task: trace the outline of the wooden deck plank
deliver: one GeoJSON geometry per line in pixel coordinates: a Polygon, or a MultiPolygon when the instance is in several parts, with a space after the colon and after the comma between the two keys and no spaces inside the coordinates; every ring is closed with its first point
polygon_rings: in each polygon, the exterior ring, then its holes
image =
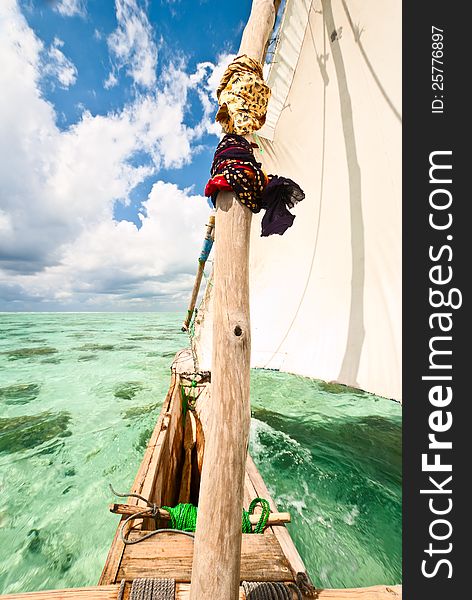
{"type": "Polygon", "coordinates": [[[69,589],[55,590],[6,595],[0,595],[1,600],[44,600],[48,599],[55,600],[116,600],[120,586],[116,584],[96,587],[73,588],[69,589]]]}
{"type": "MultiPolygon", "coordinates": [[[[180,582],[190,582],[193,556],[193,540],[187,536],[169,532],[165,534],[160,534],[136,544],[128,547],[121,564],[117,579],[133,579],[139,577],[165,577],[174,578],[180,582]]],[[[242,543],[241,580],[260,581],[283,581],[292,579],[290,568],[286,559],[275,536],[271,535],[244,534],[242,543]]],[[[141,537],[140,532],[134,532],[129,536],[134,539],[141,537]]]]}
{"type": "MultiPolygon", "coordinates": [[[[119,584],[106,586],[68,589],[5,595],[0,595],[1,600],[116,600],[118,594],[119,584]]],[[[374,586],[366,588],[344,589],[326,589],[318,591],[318,600],[402,600],[402,586],[374,586]]],[[[176,587],[176,600],[189,600],[190,594],[190,583],[178,583],[176,587]]],[[[246,600],[242,589],[240,587],[239,600],[246,600]]],[[[126,600],[129,593],[130,584],[127,584],[124,600],[126,600]]]]}

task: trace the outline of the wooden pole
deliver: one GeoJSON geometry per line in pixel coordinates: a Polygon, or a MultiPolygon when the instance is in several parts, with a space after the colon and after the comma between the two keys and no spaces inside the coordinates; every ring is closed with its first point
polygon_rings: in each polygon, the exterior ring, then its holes
{"type": "Polygon", "coordinates": [[[182,331],[187,331],[192,318],[196,303],[203,275],[206,262],[206,255],[205,250],[207,241],[212,239],[215,220],[215,216],[211,214],[205,235],[205,240],[201,255],[198,262],[198,267],[193,289],[186,317],[182,326],[182,331]]]}
{"type": "MultiPolygon", "coordinates": [[[[205,442],[205,451],[200,490],[191,584],[190,600],[237,600],[239,596],[241,550],[241,517],[243,498],[245,465],[247,453],[250,419],[249,382],[250,376],[249,264],[249,238],[252,212],[240,203],[232,192],[219,192],[216,207],[214,275],[214,312],[210,422],[205,442]]],[[[253,0],[252,10],[242,38],[239,54],[245,54],[261,62],[265,55],[268,39],[274,25],[279,0],[253,0]]]]}

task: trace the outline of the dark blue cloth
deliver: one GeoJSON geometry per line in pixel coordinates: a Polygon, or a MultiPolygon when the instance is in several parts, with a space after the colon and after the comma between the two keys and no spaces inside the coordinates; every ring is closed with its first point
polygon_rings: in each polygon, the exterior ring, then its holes
{"type": "Polygon", "coordinates": [[[292,226],[295,216],[288,209],[293,207],[297,203],[305,198],[305,194],[295,182],[288,178],[280,177],[275,175],[269,175],[269,181],[262,195],[261,208],[266,211],[261,224],[262,231],[260,236],[268,236],[274,234],[282,235],[288,228],[292,226]]]}

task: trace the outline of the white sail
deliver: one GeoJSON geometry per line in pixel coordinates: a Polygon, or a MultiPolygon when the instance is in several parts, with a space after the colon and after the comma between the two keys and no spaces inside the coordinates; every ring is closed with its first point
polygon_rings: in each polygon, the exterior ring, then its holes
{"type": "MultiPolygon", "coordinates": [[[[271,368],[350,385],[401,401],[401,2],[397,0],[288,0],[268,78],[272,93],[265,127],[256,135],[262,151],[254,150],[266,171],[296,180],[307,195],[292,211],[297,215],[294,224],[283,236],[260,237],[261,215],[254,215],[251,238],[250,284],[252,340],[252,366],[271,368]]],[[[200,370],[211,369],[212,314],[210,285],[196,319],[194,344],[200,370]]]]}

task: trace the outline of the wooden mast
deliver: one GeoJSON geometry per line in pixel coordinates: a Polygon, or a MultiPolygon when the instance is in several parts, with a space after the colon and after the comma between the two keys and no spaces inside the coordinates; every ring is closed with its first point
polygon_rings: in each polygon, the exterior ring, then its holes
{"type": "MultiPolygon", "coordinates": [[[[190,600],[237,600],[239,596],[241,550],[241,518],[250,418],[249,384],[250,378],[249,263],[249,238],[252,212],[240,203],[232,192],[219,192],[216,203],[214,278],[214,314],[212,367],[211,420],[205,442],[205,454],[200,488],[199,507],[194,547],[190,600]]],[[[264,58],[270,34],[273,28],[280,0],[253,0],[251,13],[243,35],[238,55],[245,54],[261,62],[264,58]]]]}

